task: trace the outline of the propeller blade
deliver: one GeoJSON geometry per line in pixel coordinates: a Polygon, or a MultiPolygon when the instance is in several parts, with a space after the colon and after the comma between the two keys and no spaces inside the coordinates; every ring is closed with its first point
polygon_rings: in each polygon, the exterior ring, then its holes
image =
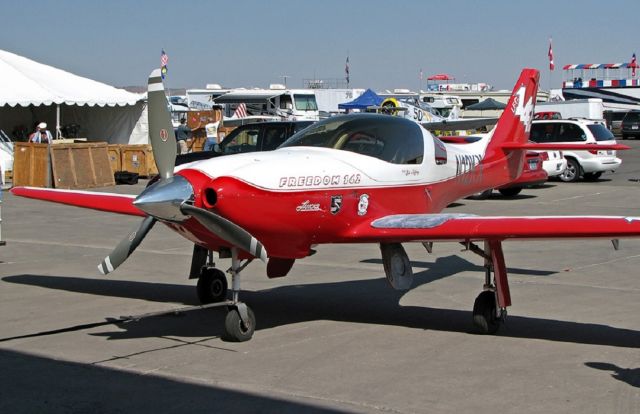
{"type": "Polygon", "coordinates": [[[175,136],[171,120],[164,88],[162,81],[160,69],[156,69],[149,75],[148,84],[148,111],[149,139],[152,147],[155,160],[161,179],[167,179],[173,176],[175,165],[175,160],[177,153],[175,136]]]}
{"type": "Polygon", "coordinates": [[[246,251],[265,262],[267,261],[267,252],[263,245],[253,236],[241,227],[230,221],[216,214],[204,209],[187,204],[183,204],[181,207],[182,212],[193,217],[211,232],[227,242],[246,251]]]}
{"type": "Polygon", "coordinates": [[[124,262],[137,247],[154,225],[156,221],[152,216],[147,216],[139,226],[118,244],[115,248],[101,263],[98,267],[98,270],[104,275],[105,275],[111,272],[124,262]]]}

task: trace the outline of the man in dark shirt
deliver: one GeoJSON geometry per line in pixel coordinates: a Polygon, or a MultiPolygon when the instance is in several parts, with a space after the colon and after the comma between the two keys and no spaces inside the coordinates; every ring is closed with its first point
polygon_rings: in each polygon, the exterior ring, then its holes
{"type": "Polygon", "coordinates": [[[186,140],[192,136],[192,132],[190,128],[186,124],[186,119],[182,118],[176,132],[176,137],[179,147],[179,154],[186,154],[188,151],[186,140]]]}

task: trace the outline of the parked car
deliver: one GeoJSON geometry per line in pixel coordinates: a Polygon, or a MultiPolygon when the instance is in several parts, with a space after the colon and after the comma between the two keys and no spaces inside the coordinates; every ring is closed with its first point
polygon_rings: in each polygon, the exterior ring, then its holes
{"type": "Polygon", "coordinates": [[[548,111],[546,112],[538,112],[534,114],[534,120],[558,119],[559,119],[563,118],[559,112],[548,111]]]}
{"type": "Polygon", "coordinates": [[[314,121],[278,121],[274,122],[263,122],[247,124],[239,126],[229,133],[214,151],[205,151],[195,152],[176,156],[176,165],[178,165],[199,160],[208,159],[216,156],[247,152],[264,151],[274,150],[281,144],[294,134],[312,124],[314,121]]]}
{"type": "Polygon", "coordinates": [[[567,160],[564,156],[562,151],[540,151],[539,153],[542,159],[542,165],[543,169],[548,173],[549,178],[557,177],[564,173],[567,166],[567,160]]]}
{"type": "Polygon", "coordinates": [[[624,117],[621,124],[621,129],[622,139],[627,139],[631,137],[636,138],[640,137],[640,111],[636,110],[632,110],[627,113],[624,117]]]}
{"type": "MultiPolygon", "coordinates": [[[[509,197],[513,197],[519,194],[523,188],[527,187],[540,185],[546,182],[548,178],[548,174],[543,167],[543,158],[541,154],[533,151],[528,151],[525,158],[523,170],[521,174],[517,179],[506,185],[502,186],[496,189],[504,196],[509,197]]],[[[493,192],[493,188],[469,197],[468,198],[479,200],[489,198],[493,192]]]]}
{"type": "Polygon", "coordinates": [[[616,150],[599,150],[593,147],[598,144],[616,144],[615,138],[609,129],[602,122],[582,119],[564,119],[560,120],[534,120],[532,124],[530,140],[539,143],[569,143],[574,144],[579,143],[591,147],[584,150],[562,150],[567,162],[567,166],[564,172],[558,176],[563,182],[572,182],[582,178],[591,181],[597,180],[605,171],[614,171],[621,165],[622,160],[616,156],[616,150]]]}
{"type": "Polygon", "coordinates": [[[606,110],[602,113],[604,118],[607,126],[616,137],[622,137],[622,121],[628,112],[627,110],[620,111],[610,110],[606,110]]]}

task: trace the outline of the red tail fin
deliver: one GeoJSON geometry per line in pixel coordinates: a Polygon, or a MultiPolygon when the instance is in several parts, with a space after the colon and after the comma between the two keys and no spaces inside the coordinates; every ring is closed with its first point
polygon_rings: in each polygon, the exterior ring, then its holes
{"type": "Polygon", "coordinates": [[[537,96],[539,77],[539,72],[535,69],[523,69],[505,109],[499,120],[487,147],[484,160],[487,161],[492,161],[499,157],[504,157],[503,145],[508,144],[522,144],[528,141],[534,110],[535,101],[537,96]]]}

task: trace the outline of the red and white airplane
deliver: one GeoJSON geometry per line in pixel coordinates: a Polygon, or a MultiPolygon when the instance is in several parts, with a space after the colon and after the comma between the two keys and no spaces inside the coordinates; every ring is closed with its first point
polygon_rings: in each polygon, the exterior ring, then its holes
{"type": "MultiPolygon", "coordinates": [[[[379,243],[387,280],[396,289],[409,289],[413,276],[410,262],[401,243],[422,242],[429,252],[433,242],[450,241],[462,243],[470,250],[484,258],[486,270],[484,288],[474,303],[473,320],[482,332],[495,334],[511,302],[502,243],[509,239],[606,238],[640,237],[640,217],[582,216],[544,216],[488,217],[440,212],[448,205],[458,199],[509,183],[521,174],[526,150],[573,149],[572,145],[534,144],[528,141],[539,77],[537,70],[523,69],[506,108],[493,131],[475,142],[444,143],[414,122],[397,117],[373,114],[358,114],[335,117],[319,122],[300,132],[275,151],[234,155],[193,162],[175,167],[176,147],[159,69],[151,73],[149,80],[149,132],[160,177],[138,196],[23,187],[11,190],[16,195],[100,210],[145,217],[139,227],[127,236],[99,266],[100,272],[109,273],[123,263],[158,220],[195,244],[192,265],[198,279],[198,291],[201,302],[227,306],[229,311],[225,321],[225,334],[229,339],[242,341],[250,339],[255,329],[255,317],[250,308],[239,300],[241,270],[255,257],[266,261],[268,277],[285,277],[296,260],[313,255],[315,246],[328,243],[379,243]],[[227,281],[224,273],[213,266],[213,251],[231,259],[232,295],[227,301],[227,281]]],[[[598,149],[621,150],[629,147],[617,145],[599,145],[598,149]]]]}

